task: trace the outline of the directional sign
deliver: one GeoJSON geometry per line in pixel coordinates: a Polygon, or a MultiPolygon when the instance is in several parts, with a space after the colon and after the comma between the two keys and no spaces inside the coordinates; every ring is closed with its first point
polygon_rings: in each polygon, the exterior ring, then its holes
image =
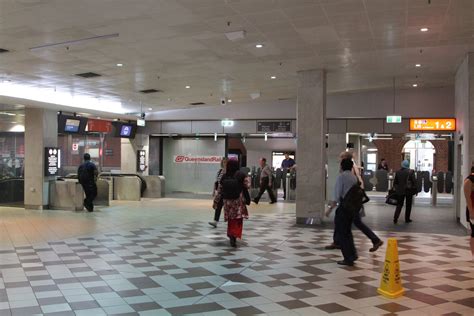
{"type": "Polygon", "coordinates": [[[410,119],[410,131],[456,131],[456,119],[452,118],[431,119],[419,118],[414,119],[410,119]]]}

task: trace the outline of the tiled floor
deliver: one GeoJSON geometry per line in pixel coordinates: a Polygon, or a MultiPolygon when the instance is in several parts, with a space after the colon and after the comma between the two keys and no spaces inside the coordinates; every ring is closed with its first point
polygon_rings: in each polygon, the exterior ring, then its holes
{"type": "MultiPolygon", "coordinates": [[[[339,251],[325,251],[322,247],[331,241],[332,233],[330,229],[295,227],[294,205],[285,204],[252,206],[250,220],[244,223],[244,239],[237,249],[229,248],[224,224],[213,230],[206,222],[210,218],[209,201],[164,199],[139,203],[122,203],[92,214],[55,211],[29,212],[17,209],[0,209],[0,315],[103,315],[107,314],[148,315],[250,315],[254,314],[287,315],[474,315],[474,266],[465,236],[406,232],[401,225],[396,232],[377,232],[385,239],[390,236],[398,238],[403,284],[407,291],[404,297],[392,301],[376,294],[384,257],[384,247],[374,254],[368,252],[369,242],[360,232],[355,232],[360,259],[354,268],[341,267],[334,263],[341,258],[339,251]]],[[[387,214],[391,209],[380,206],[369,206],[387,214]]]]}

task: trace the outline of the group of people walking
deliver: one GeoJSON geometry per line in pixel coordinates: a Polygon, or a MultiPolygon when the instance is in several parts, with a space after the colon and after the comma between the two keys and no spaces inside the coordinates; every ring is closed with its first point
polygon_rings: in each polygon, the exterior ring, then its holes
{"type": "MultiPolygon", "coordinates": [[[[335,184],[333,199],[329,205],[325,215],[328,216],[336,207],[335,223],[335,227],[332,244],[325,247],[325,249],[341,249],[344,259],[338,262],[339,264],[352,266],[358,258],[352,234],[351,228],[353,224],[370,239],[373,245],[368,251],[373,252],[383,245],[383,241],[366,225],[362,222],[362,217],[366,215],[363,205],[359,211],[353,213],[344,208],[344,202],[348,197],[350,190],[355,186],[360,186],[362,190],[365,187],[360,174],[360,169],[354,162],[352,152],[343,151],[340,155],[340,173],[335,184]]],[[[411,215],[413,196],[417,194],[416,178],[414,170],[410,169],[409,161],[405,160],[401,162],[401,169],[396,172],[394,180],[394,195],[397,201],[393,221],[396,225],[405,202],[406,207],[405,214],[405,223],[412,223],[411,215]]],[[[389,168],[383,158],[380,169],[384,169],[389,168]]],[[[474,167],[472,177],[465,181],[472,181],[472,187],[474,190],[474,167]]],[[[474,201],[474,193],[468,197],[474,201]]],[[[474,253],[474,241],[470,243],[474,253]]],[[[470,184],[464,185],[471,190],[470,184]]]]}

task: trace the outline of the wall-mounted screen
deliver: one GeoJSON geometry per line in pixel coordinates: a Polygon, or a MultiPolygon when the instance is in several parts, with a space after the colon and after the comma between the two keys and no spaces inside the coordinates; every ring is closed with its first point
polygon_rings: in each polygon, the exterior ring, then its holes
{"type": "Polygon", "coordinates": [[[80,120],[76,119],[66,119],[66,121],[64,131],[66,132],[75,133],[79,132],[80,122],[80,120]]]}
{"type": "Polygon", "coordinates": [[[134,138],[136,133],[137,127],[137,125],[129,123],[115,122],[114,121],[115,131],[116,129],[115,135],[116,137],[127,138],[134,138]]]}
{"type": "Polygon", "coordinates": [[[77,134],[81,134],[85,133],[87,122],[87,118],[83,117],[74,116],[58,115],[58,133],[77,134]]]}

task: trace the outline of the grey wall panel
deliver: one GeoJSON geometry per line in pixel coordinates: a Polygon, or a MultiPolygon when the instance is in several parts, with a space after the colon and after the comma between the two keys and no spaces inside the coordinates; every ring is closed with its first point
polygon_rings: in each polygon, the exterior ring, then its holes
{"type": "Polygon", "coordinates": [[[257,124],[255,120],[247,120],[243,121],[234,121],[234,126],[230,127],[225,127],[224,130],[225,133],[256,133],[257,125],[256,127],[257,124]]]}
{"type": "Polygon", "coordinates": [[[383,133],[384,131],[384,120],[380,119],[352,119],[354,120],[349,119],[348,121],[347,119],[347,131],[350,132],[373,133],[383,133]]]}
{"type": "Polygon", "coordinates": [[[403,119],[402,117],[402,123],[398,124],[388,123],[384,122],[384,132],[387,133],[408,133],[409,131],[409,119],[403,119]]]}
{"type": "Polygon", "coordinates": [[[328,120],[327,123],[327,132],[330,133],[346,133],[347,131],[347,120],[328,120]]]}
{"type": "Polygon", "coordinates": [[[192,124],[192,133],[223,133],[224,130],[222,126],[220,121],[193,121],[192,124]]]}
{"type": "Polygon", "coordinates": [[[146,123],[145,127],[138,127],[137,133],[144,134],[149,134],[147,135],[153,134],[157,134],[161,133],[161,131],[162,123],[158,121],[146,121],[146,123]]]}
{"type": "Polygon", "coordinates": [[[182,122],[176,121],[170,121],[168,122],[162,122],[162,133],[171,133],[188,134],[192,133],[192,126],[191,121],[180,121],[182,122]]]}

